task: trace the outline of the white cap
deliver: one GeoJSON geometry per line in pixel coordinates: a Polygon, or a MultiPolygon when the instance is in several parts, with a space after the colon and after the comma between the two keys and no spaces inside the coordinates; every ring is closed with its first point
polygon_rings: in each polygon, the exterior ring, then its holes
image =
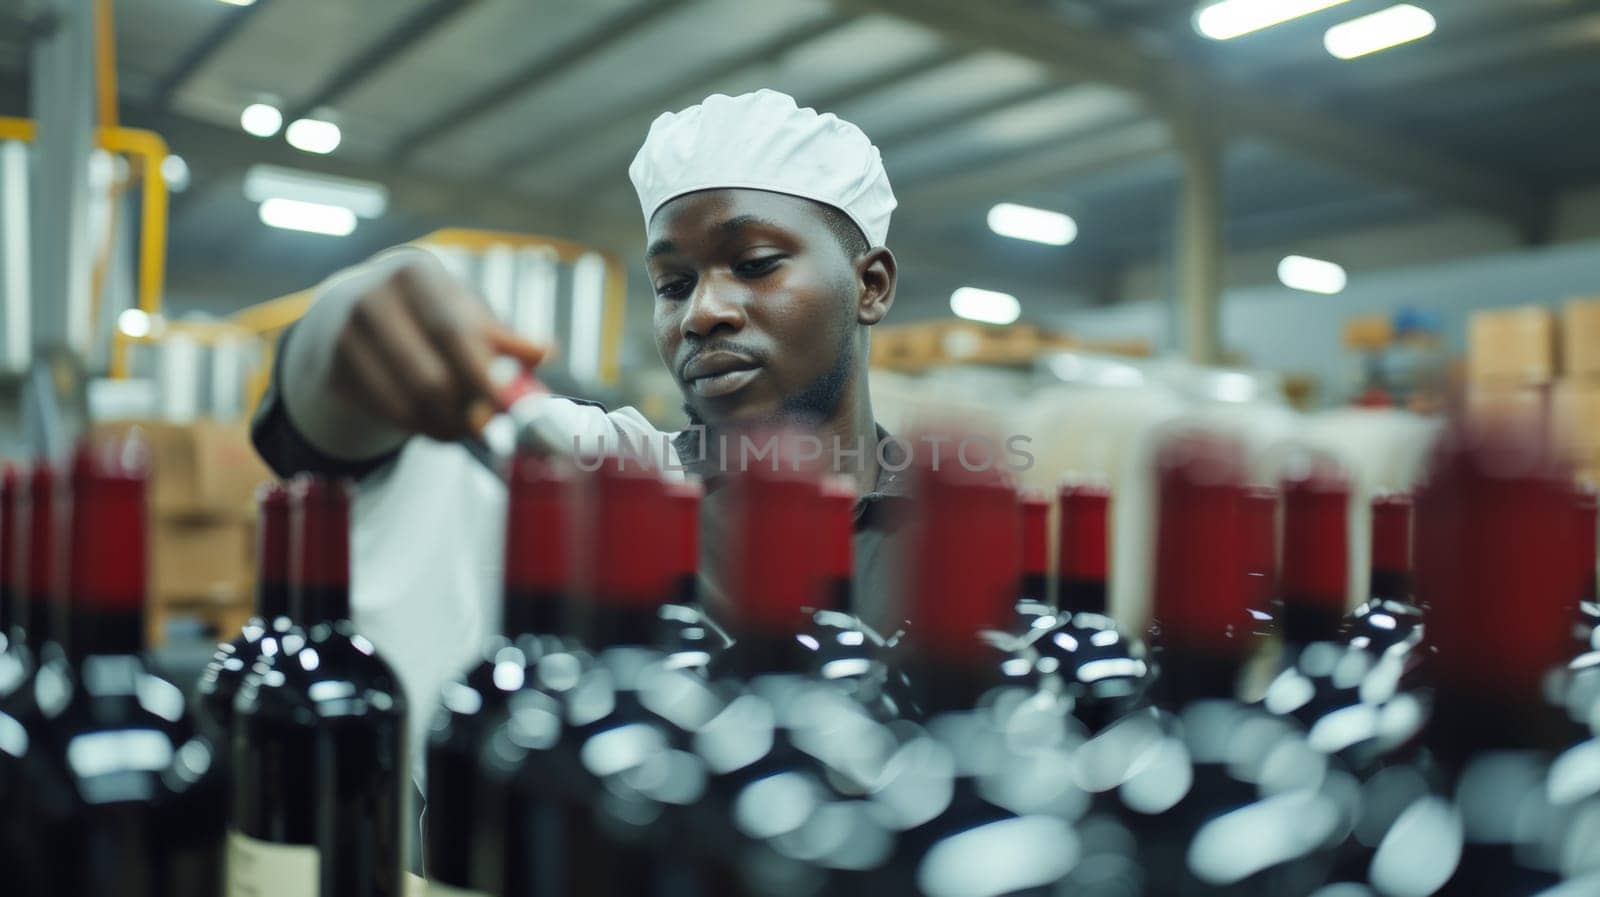
{"type": "Polygon", "coordinates": [[[655,120],[629,170],[647,224],[663,204],[685,194],[703,190],[736,188],[765,190],[813,200],[840,209],[860,228],[871,246],[885,245],[891,214],[896,205],[878,150],[858,127],[831,114],[798,107],[792,96],[764,88],[735,98],[717,93],[678,113],[664,113],[655,120]]]}

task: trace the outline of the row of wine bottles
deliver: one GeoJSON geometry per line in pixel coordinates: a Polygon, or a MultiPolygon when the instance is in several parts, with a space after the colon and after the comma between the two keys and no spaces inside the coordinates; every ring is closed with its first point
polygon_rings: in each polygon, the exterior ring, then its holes
{"type": "Polygon", "coordinates": [[[0,850],[23,894],[404,894],[407,712],[430,712],[422,856],[430,892],[442,895],[1137,895],[1600,894],[1600,636],[1595,635],[1595,502],[1535,446],[1464,431],[1444,437],[1417,494],[1380,496],[1372,505],[1370,598],[1347,615],[1351,482],[1325,458],[1298,463],[1275,489],[1250,484],[1243,451],[1221,434],[1175,434],[1157,453],[1152,622],[1140,632],[1121,631],[1106,611],[1111,495],[1100,487],[1068,486],[1053,501],[1022,495],[995,473],[917,468],[899,531],[899,625],[879,633],[851,613],[855,496],[841,482],[786,462],[714,483],[727,525],[715,595],[698,593],[700,488],[618,460],[583,473],[556,460],[520,454],[509,469],[502,634],[425,709],[409,707],[396,675],[350,622],[347,486],[309,477],[262,491],[258,616],[216,653],[187,712],[182,695],[142,667],[142,475],[126,449],[82,453],[63,483],[46,465],[6,479],[0,496],[6,647],[0,655],[0,850]],[[1047,534],[1052,502],[1060,512],[1053,576],[1047,534]]]}

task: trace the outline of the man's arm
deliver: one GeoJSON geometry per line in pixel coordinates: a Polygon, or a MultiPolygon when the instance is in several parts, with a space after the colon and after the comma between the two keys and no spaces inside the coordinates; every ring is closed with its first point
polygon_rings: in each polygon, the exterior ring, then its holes
{"type": "Polygon", "coordinates": [[[447,274],[434,256],[417,247],[398,247],[324,281],[305,317],[283,335],[268,390],[253,421],[252,438],[260,454],[280,476],[305,471],[360,477],[391,461],[410,434],[422,433],[447,442],[477,431],[497,406],[487,367],[495,355],[509,355],[529,365],[537,363],[543,353],[498,323],[479,300],[447,274]]]}

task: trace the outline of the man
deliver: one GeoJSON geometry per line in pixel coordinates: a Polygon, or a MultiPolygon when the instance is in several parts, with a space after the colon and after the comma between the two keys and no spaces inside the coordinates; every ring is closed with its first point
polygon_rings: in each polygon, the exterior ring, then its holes
{"type": "MultiPolygon", "coordinates": [[[[889,580],[884,548],[897,526],[887,507],[900,492],[904,450],[875,424],[867,383],[867,329],[881,321],[893,303],[898,268],[885,242],[894,200],[878,151],[855,125],[798,106],[785,94],[764,90],[737,97],[714,95],[700,105],[656,119],[630,169],[647,227],[646,269],[654,295],[654,330],[657,352],[679,383],[690,418],[706,428],[663,439],[633,408],[613,412],[566,398],[540,398],[532,414],[538,432],[585,446],[628,444],[660,449],[660,465],[706,476],[702,529],[703,569],[714,570],[723,540],[717,474],[734,466],[717,438],[742,425],[794,421],[812,426],[822,439],[822,460],[855,480],[859,495],[855,541],[860,609],[871,621],[886,622],[889,580]]],[[[394,249],[325,282],[308,314],[285,336],[271,388],[252,428],[257,449],[280,475],[305,470],[361,477],[354,513],[352,604],[359,628],[394,660],[410,694],[423,705],[467,662],[495,623],[505,489],[458,443],[479,433],[497,402],[488,367],[498,354],[536,365],[543,353],[496,322],[486,308],[422,249],[394,249]]],[[[417,713],[419,736],[428,715],[417,713]]]]}

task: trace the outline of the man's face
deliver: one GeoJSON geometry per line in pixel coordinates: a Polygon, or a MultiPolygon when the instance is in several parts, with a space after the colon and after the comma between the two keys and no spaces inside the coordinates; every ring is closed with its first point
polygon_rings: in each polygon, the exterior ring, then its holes
{"type": "Polygon", "coordinates": [[[655,214],[648,227],[647,269],[655,295],[654,322],[658,352],[678,381],[692,415],[710,426],[763,422],[797,414],[831,416],[855,372],[858,278],[853,264],[816,205],[799,198],[757,190],[729,189],[692,193],[670,201],[655,214]]]}

